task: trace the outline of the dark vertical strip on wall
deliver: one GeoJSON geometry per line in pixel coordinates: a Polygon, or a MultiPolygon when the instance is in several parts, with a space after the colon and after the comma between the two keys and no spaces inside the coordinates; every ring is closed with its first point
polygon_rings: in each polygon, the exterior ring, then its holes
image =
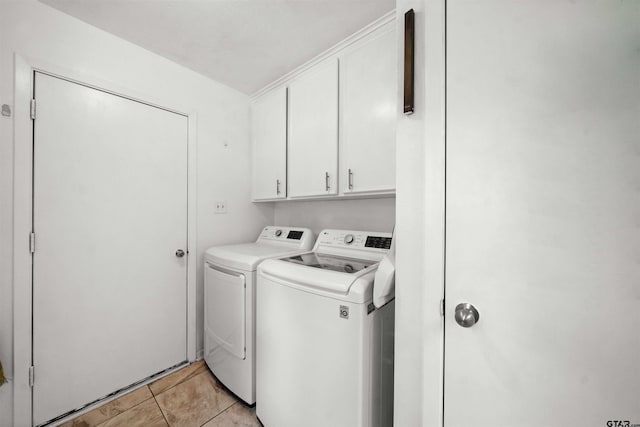
{"type": "Polygon", "coordinates": [[[404,107],[403,112],[406,114],[412,114],[414,111],[414,47],[415,25],[415,14],[413,9],[411,9],[405,13],[404,40],[404,107]]]}

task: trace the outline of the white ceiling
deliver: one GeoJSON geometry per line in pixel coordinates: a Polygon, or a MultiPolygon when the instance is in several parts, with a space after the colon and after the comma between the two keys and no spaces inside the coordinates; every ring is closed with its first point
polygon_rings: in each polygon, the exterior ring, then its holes
{"type": "Polygon", "coordinates": [[[290,71],[391,10],[395,7],[395,0],[39,0],[61,11],[149,50],[244,93],[251,94],[290,71]]]}

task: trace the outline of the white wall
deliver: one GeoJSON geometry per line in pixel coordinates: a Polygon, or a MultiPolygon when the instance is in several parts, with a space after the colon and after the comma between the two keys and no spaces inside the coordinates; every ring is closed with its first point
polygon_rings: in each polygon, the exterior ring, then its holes
{"type": "Polygon", "coordinates": [[[395,222],[395,198],[369,199],[295,201],[279,202],[275,203],[274,224],[285,226],[301,226],[311,228],[316,235],[325,228],[361,230],[362,231],[371,231],[392,232],[395,222]]]}
{"type": "MultiPolygon", "coordinates": [[[[14,54],[110,83],[132,96],[184,112],[197,114],[197,148],[198,152],[197,177],[197,259],[200,266],[204,249],[213,245],[253,240],[263,226],[273,222],[273,206],[269,204],[254,204],[250,202],[249,100],[247,96],[80,21],[32,0],[0,0],[0,104],[14,105],[14,54]],[[227,200],[228,214],[213,215],[215,200],[227,200]]],[[[12,255],[13,169],[30,166],[13,164],[13,118],[0,117],[0,359],[8,376],[13,377],[12,318],[12,255]]],[[[11,384],[0,387],[0,426],[11,425],[11,384]]],[[[199,267],[197,281],[197,348],[202,350],[202,271],[199,267]]]]}

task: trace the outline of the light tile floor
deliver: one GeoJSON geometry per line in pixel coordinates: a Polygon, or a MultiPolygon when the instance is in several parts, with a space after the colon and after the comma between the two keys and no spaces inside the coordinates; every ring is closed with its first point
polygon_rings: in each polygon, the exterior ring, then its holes
{"type": "Polygon", "coordinates": [[[88,427],[139,426],[216,427],[237,426],[246,427],[259,427],[260,425],[255,415],[255,408],[249,407],[239,400],[218,382],[209,370],[202,359],[152,383],[148,384],[62,424],[63,427],[88,427]]]}

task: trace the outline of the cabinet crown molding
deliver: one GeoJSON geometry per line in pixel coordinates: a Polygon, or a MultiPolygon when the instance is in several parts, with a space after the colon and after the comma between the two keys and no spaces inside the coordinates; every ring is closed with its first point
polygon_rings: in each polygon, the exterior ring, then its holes
{"type": "Polygon", "coordinates": [[[381,17],[349,36],[323,52],[272,82],[250,95],[251,100],[253,101],[269,91],[286,84],[297,76],[305,72],[305,71],[330,57],[339,53],[377,30],[378,30],[396,19],[395,9],[385,14],[381,17]]]}

